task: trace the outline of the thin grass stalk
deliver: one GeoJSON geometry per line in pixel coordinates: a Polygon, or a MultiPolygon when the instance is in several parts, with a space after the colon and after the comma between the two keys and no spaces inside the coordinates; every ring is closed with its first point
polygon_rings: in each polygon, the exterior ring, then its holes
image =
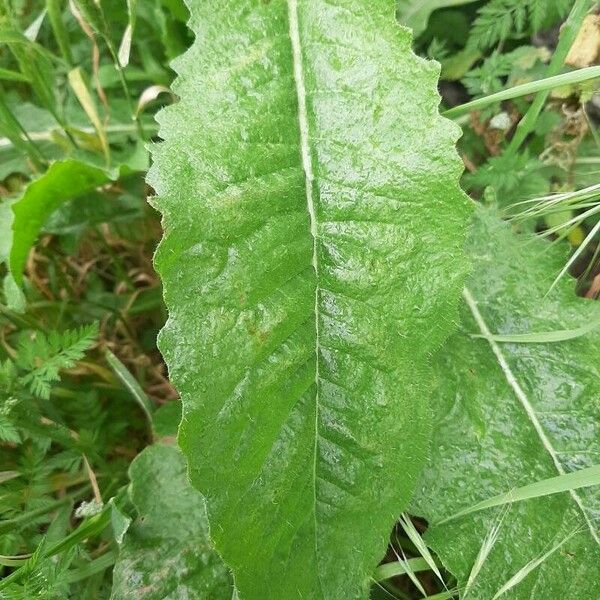
{"type": "Polygon", "coordinates": [[[600,78],[600,66],[594,66],[575,70],[570,72],[557,75],[518,85],[501,91],[466,103],[447,110],[443,113],[445,117],[453,118],[474,110],[483,108],[494,103],[513,99],[540,92],[548,92],[554,88],[581,83],[594,79],[600,78]]]}
{"type": "MultiPolygon", "coordinates": [[[[592,5],[592,0],[577,0],[562,28],[557,47],[548,67],[546,73],[548,77],[558,75],[563,67],[567,56],[581,28],[585,17],[592,5]]],[[[550,91],[545,90],[539,92],[530,107],[517,126],[515,133],[506,151],[507,155],[515,155],[519,150],[525,140],[534,128],[538,118],[548,98],[550,91]]]]}
{"type": "Polygon", "coordinates": [[[63,21],[62,10],[62,0],[46,0],[46,6],[51,27],[62,56],[69,69],[73,67],[73,58],[68,33],[63,21]]]}

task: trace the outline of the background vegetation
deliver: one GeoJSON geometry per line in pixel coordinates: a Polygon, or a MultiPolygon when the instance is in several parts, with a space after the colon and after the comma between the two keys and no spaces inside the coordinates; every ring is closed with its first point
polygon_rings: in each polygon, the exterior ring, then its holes
{"type": "MultiPolygon", "coordinates": [[[[152,440],[174,436],[179,407],[155,344],[165,317],[160,284],[152,268],[152,254],[161,233],[159,219],[145,199],[152,193],[143,180],[149,164],[148,144],[156,137],[155,111],[172,100],[170,61],[188,47],[187,10],[181,0],[102,0],[101,6],[90,0],[0,0],[0,257],[4,262],[4,284],[0,309],[0,569],[0,598],[108,598],[121,534],[134,510],[126,493],[129,463],[152,440]]],[[[600,263],[598,259],[600,139],[596,129],[600,108],[593,72],[583,82],[554,85],[547,91],[449,112],[465,131],[458,147],[465,164],[464,189],[477,201],[497,204],[518,228],[536,231],[572,248],[565,270],[578,277],[580,294],[596,299],[600,293],[600,263]]],[[[578,3],[586,9],[568,25],[559,43],[559,28],[575,3],[567,0],[430,1],[428,9],[414,10],[415,2],[399,0],[398,19],[414,27],[416,52],[441,62],[443,110],[596,63],[600,49],[600,30],[595,12],[584,18],[593,3],[578,3]]],[[[405,555],[418,573],[381,579],[372,592],[377,597],[418,598],[425,594],[452,597],[433,574],[413,533],[425,530],[424,522],[400,524],[392,537],[388,560],[405,555]]]]}

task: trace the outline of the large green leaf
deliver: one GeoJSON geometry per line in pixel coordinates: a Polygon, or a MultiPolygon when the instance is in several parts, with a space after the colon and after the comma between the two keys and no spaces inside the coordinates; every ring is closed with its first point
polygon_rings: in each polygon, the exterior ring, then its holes
{"type": "Polygon", "coordinates": [[[410,33],[395,23],[393,0],[270,0],[195,0],[190,3],[195,44],[174,66],[179,74],[174,89],[181,101],[160,114],[162,144],[156,146],[150,181],[159,194],[155,204],[163,212],[165,232],[155,263],[163,278],[170,317],[159,342],[185,406],[179,441],[189,461],[192,482],[205,494],[215,545],[233,570],[241,599],[360,598],[366,595],[372,570],[384,553],[392,525],[407,502],[426,454],[430,425],[428,360],[452,329],[466,269],[462,248],[470,207],[456,184],[462,168],[453,148],[459,130],[438,115],[437,66],[412,54],[410,33]]]}
{"type": "Polygon", "coordinates": [[[231,600],[233,591],[230,574],[210,544],[204,502],[200,493],[191,486],[185,473],[185,461],[178,448],[157,444],[146,449],[135,459],[130,468],[131,489],[130,494],[138,514],[124,536],[118,559],[114,569],[112,600],[125,600],[231,600]]]}
{"type": "Polygon", "coordinates": [[[470,241],[476,272],[468,287],[463,314],[463,330],[448,341],[438,366],[437,413],[432,457],[414,501],[413,513],[425,516],[431,524],[427,539],[462,586],[466,583],[487,533],[499,524],[499,535],[467,597],[488,600],[525,565],[561,543],[575,530],[579,531],[502,598],[541,600],[560,598],[596,599],[600,597],[600,552],[599,543],[600,489],[592,487],[516,503],[505,509],[490,509],[436,525],[440,521],[478,502],[520,486],[600,463],[600,334],[595,332],[568,341],[549,343],[502,343],[489,339],[491,334],[510,334],[567,330],[599,319],[600,304],[575,297],[573,283],[564,281],[548,297],[544,297],[565,259],[563,251],[539,239],[523,239],[512,233],[509,226],[481,209],[470,241]],[[471,334],[484,334],[488,339],[473,338],[471,334]]]}

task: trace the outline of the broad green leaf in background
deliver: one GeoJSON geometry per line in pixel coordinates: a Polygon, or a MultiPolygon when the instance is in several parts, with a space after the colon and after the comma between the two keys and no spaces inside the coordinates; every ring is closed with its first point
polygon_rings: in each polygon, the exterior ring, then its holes
{"type": "Polygon", "coordinates": [[[430,15],[436,10],[442,8],[448,8],[472,3],[477,0],[397,0],[397,12],[399,21],[403,24],[413,29],[415,36],[420,35],[426,28],[430,15]]]}
{"type": "Polygon", "coordinates": [[[430,465],[425,472],[411,511],[427,518],[431,526],[426,538],[447,568],[458,578],[459,588],[465,585],[485,537],[498,525],[498,536],[466,597],[491,599],[523,566],[555,550],[502,598],[537,600],[556,598],[596,599],[600,597],[600,549],[599,544],[600,488],[596,486],[510,504],[506,509],[491,508],[435,526],[438,522],[491,497],[528,484],[598,464],[600,455],[600,335],[597,330],[572,340],[547,343],[504,343],[490,340],[490,333],[503,335],[576,328],[599,317],[600,304],[575,297],[574,282],[562,281],[548,297],[544,297],[564,259],[563,250],[537,238],[524,240],[512,233],[509,226],[480,208],[471,241],[475,272],[466,292],[462,330],[447,342],[437,368],[438,384],[434,440],[430,465]],[[472,338],[473,333],[484,334],[488,339],[472,338]]]}
{"type": "Polygon", "coordinates": [[[187,478],[184,458],[177,447],[157,444],[145,449],[132,463],[129,471],[131,482],[130,495],[138,515],[124,535],[118,558],[114,568],[112,600],[174,600],[184,598],[188,600],[231,600],[233,591],[231,578],[225,566],[212,547],[209,538],[204,501],[200,493],[192,487],[187,478]]]}
{"type": "Polygon", "coordinates": [[[112,179],[106,171],[76,160],[69,159],[54,162],[43,175],[29,184],[19,199],[12,204],[13,217],[12,222],[12,240],[9,261],[10,272],[16,283],[20,286],[23,276],[23,270],[29,253],[47,219],[62,203],[91,192],[101,185],[108,182],[112,179]]]}
{"type": "Polygon", "coordinates": [[[413,55],[410,32],[396,24],[394,0],[241,0],[195,0],[189,3],[196,43],[174,66],[179,75],[173,89],[181,101],[160,114],[162,144],[157,145],[149,181],[157,191],[166,233],[156,256],[170,316],[159,343],[184,404],[179,441],[189,462],[192,481],[205,495],[215,545],[233,571],[241,600],[366,598],[373,569],[384,554],[393,524],[406,505],[426,455],[430,426],[430,357],[453,328],[467,264],[461,249],[471,208],[456,184],[462,167],[452,146],[460,131],[438,115],[437,66],[413,55]]]}

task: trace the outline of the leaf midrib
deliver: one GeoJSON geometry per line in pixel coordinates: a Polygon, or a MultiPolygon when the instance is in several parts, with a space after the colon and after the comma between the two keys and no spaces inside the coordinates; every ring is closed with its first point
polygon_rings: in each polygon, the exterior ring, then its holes
{"type": "Polygon", "coordinates": [[[306,100],[306,93],[302,55],[302,46],[299,27],[298,0],[287,0],[290,38],[292,49],[294,79],[298,103],[298,114],[300,134],[300,151],[303,169],[305,174],[305,188],[308,212],[310,219],[310,230],[313,242],[312,264],[315,274],[315,296],[314,307],[315,329],[315,414],[312,481],[313,497],[313,512],[314,546],[316,564],[316,577],[321,595],[323,595],[319,565],[317,510],[317,468],[319,425],[319,357],[320,353],[319,310],[319,276],[317,246],[317,220],[313,192],[313,185],[314,177],[312,167],[312,159],[309,140],[309,124],[306,100]]]}

